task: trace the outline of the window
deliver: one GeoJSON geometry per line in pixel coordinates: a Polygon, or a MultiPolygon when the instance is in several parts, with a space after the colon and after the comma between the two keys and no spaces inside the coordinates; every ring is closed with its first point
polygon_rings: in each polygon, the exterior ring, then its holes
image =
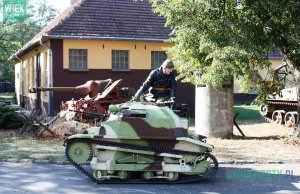
{"type": "Polygon", "coordinates": [[[115,70],[129,70],[128,59],[129,51],[127,50],[112,50],[112,69],[115,70]]]}
{"type": "Polygon", "coordinates": [[[151,69],[155,69],[161,66],[161,65],[167,58],[167,56],[165,52],[163,51],[151,51],[151,69]]]}
{"type": "Polygon", "coordinates": [[[87,49],[69,49],[69,69],[78,70],[87,70],[87,49]]]}

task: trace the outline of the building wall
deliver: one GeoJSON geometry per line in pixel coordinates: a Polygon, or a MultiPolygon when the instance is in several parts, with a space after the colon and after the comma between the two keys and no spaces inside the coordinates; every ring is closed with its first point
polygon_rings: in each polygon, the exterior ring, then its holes
{"type": "MultiPolygon", "coordinates": [[[[41,86],[44,87],[46,83],[46,68],[47,49],[42,46],[38,46],[21,56],[19,56],[23,61],[23,80],[24,92],[23,96],[25,100],[24,104],[26,109],[31,109],[35,106],[36,94],[30,94],[28,91],[29,87],[35,87],[36,85],[36,57],[37,53],[40,53],[41,76],[41,86]]],[[[20,98],[22,97],[21,92],[21,86],[20,82],[21,76],[20,69],[21,61],[17,59],[15,66],[15,80],[16,88],[15,90],[17,98],[18,105],[22,105],[20,103],[20,98]],[[18,75],[19,72],[19,77],[18,75]]],[[[48,100],[44,94],[41,99],[42,103],[43,104],[48,102],[48,100]]],[[[45,44],[49,46],[51,41],[47,41],[45,44]]]]}
{"type": "MultiPolygon", "coordinates": [[[[110,78],[114,80],[123,79],[121,87],[133,87],[137,89],[141,86],[151,71],[151,51],[162,51],[164,47],[169,46],[169,44],[163,43],[158,43],[127,41],[110,41],[98,41],[72,40],[51,40],[51,47],[53,50],[53,64],[54,68],[53,75],[53,85],[56,87],[74,87],[83,84],[89,80],[102,80],[110,78]],[[88,71],[69,71],[68,66],[68,48],[83,49],[88,49],[88,71]],[[130,71],[111,71],[111,49],[124,49],[129,50],[129,63],[130,71]]],[[[185,83],[178,81],[177,88],[178,103],[187,103],[190,107],[190,116],[194,118],[195,90],[194,85],[185,83]]],[[[73,98],[78,99],[84,97],[72,92],[54,92],[53,97],[54,108],[57,112],[62,101],[66,101],[73,98]]]]}
{"type": "Polygon", "coordinates": [[[69,69],[69,49],[88,49],[88,69],[111,69],[112,65],[112,50],[129,50],[129,69],[142,69],[144,70],[151,69],[151,51],[164,51],[168,47],[174,46],[173,44],[160,42],[150,42],[128,41],[119,41],[97,40],[69,40],[65,39],[63,42],[63,69],[69,69]]]}
{"type": "MultiPolygon", "coordinates": [[[[235,77],[234,84],[235,82],[234,87],[234,93],[237,94],[244,94],[248,92],[242,92],[240,85],[239,87],[238,80],[240,79],[236,78],[235,77]]],[[[268,70],[269,69],[262,69],[257,71],[259,72],[259,73],[262,77],[263,78],[267,80],[270,80],[270,74],[268,70]]],[[[280,59],[271,59],[269,60],[272,64],[270,68],[274,69],[273,70],[277,68],[282,62],[282,60],[280,59]]],[[[293,76],[289,75],[288,74],[287,79],[292,79],[292,77],[293,76]]]]}
{"type": "MultiPolygon", "coordinates": [[[[101,80],[110,78],[114,80],[120,79],[124,80],[121,86],[128,87],[133,87],[137,89],[141,86],[151,70],[151,51],[164,51],[168,47],[174,46],[173,44],[157,42],[124,41],[92,40],[52,40],[45,43],[50,45],[53,51],[53,83],[54,87],[72,87],[80,85],[89,80],[101,80]],[[88,49],[88,71],[69,71],[69,49],[88,49]],[[129,71],[119,71],[111,70],[112,62],[112,50],[129,50],[129,71]]],[[[25,108],[31,109],[35,106],[36,94],[29,94],[27,89],[31,86],[35,86],[36,58],[36,54],[40,52],[41,62],[41,87],[47,87],[47,49],[41,46],[38,46],[22,56],[23,61],[24,85],[24,95],[26,98],[25,108]]],[[[186,103],[191,107],[190,116],[194,117],[195,111],[195,89],[192,84],[182,83],[178,80],[177,93],[179,103],[186,103]]],[[[75,93],[61,92],[54,92],[53,97],[54,109],[59,112],[59,107],[62,101],[66,101],[73,98],[78,99],[82,97],[75,93]]],[[[235,101],[251,101],[257,96],[241,92],[236,78],[234,87],[235,101]]],[[[20,103],[20,81],[18,77],[20,70],[20,62],[18,61],[15,67],[16,73],[15,78],[16,88],[16,92],[18,99],[18,103],[20,103]]],[[[43,110],[46,111],[48,100],[45,91],[41,95],[42,104],[44,105],[43,110]]],[[[281,59],[271,59],[272,68],[276,68],[281,63],[281,59]]],[[[259,73],[263,76],[267,76],[267,70],[260,70],[259,73]]]]}
{"type": "MultiPolygon", "coordinates": [[[[234,102],[243,102],[241,103],[247,102],[251,102],[257,97],[256,93],[248,92],[246,92],[242,91],[238,83],[238,79],[235,78],[234,91],[234,102]]],[[[279,58],[273,58],[269,60],[271,63],[272,64],[270,68],[273,70],[280,66],[282,62],[282,59],[278,57],[279,58]]],[[[286,76],[285,81],[281,81],[285,88],[289,87],[293,87],[293,76],[289,74],[290,75],[286,76]]],[[[261,75],[263,79],[270,80],[271,78],[270,73],[268,69],[260,69],[262,70],[258,70],[259,74],[261,75]]],[[[284,68],[280,70],[279,69],[278,73],[282,73],[284,72],[284,68]]]]}

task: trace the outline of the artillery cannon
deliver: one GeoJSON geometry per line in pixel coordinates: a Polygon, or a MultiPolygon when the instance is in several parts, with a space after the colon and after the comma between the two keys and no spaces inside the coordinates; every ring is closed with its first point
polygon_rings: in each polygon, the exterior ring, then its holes
{"type": "Polygon", "coordinates": [[[113,82],[110,78],[106,80],[92,80],[88,81],[84,84],[76,87],[48,87],[50,88],[42,87],[36,87],[38,88],[30,87],[28,92],[32,93],[43,92],[47,91],[62,92],[75,92],[82,95],[86,95],[85,97],[78,100],[71,99],[71,100],[63,102],[60,107],[61,111],[66,111],[71,110],[78,111],[75,113],[75,117],[82,122],[95,122],[100,120],[96,119],[87,114],[81,113],[79,112],[86,112],[102,114],[107,114],[108,108],[110,104],[116,104],[125,102],[130,100],[135,93],[135,88],[125,87],[120,88],[119,86],[122,81],[122,79],[117,80],[113,82]]]}
{"type": "Polygon", "coordinates": [[[47,91],[68,92],[75,92],[84,95],[89,95],[90,98],[94,97],[99,93],[101,93],[111,84],[112,80],[110,79],[106,79],[108,80],[92,80],[88,81],[84,84],[76,87],[38,87],[30,87],[29,89],[29,93],[35,93],[43,91],[43,92],[47,91]]]}

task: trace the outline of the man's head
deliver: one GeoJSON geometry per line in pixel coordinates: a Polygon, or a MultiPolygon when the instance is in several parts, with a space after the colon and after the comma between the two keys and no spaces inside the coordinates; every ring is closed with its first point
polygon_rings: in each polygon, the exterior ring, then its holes
{"type": "Polygon", "coordinates": [[[166,59],[161,66],[163,70],[163,73],[169,75],[172,71],[174,67],[174,65],[172,61],[168,59],[166,59]]]}

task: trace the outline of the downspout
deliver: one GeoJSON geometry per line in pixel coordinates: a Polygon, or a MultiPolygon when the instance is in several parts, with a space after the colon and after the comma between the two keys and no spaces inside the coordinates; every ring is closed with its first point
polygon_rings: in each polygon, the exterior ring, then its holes
{"type": "MultiPolygon", "coordinates": [[[[39,41],[40,45],[46,48],[47,50],[47,86],[48,88],[53,87],[53,78],[52,80],[53,75],[52,58],[52,49],[50,47],[43,43],[42,38],[39,41]]],[[[53,115],[53,93],[52,91],[48,91],[47,93],[48,101],[48,114],[47,112],[48,117],[52,117],[53,115]]]]}
{"type": "Polygon", "coordinates": [[[19,58],[16,54],[14,56],[21,61],[20,68],[20,106],[23,107],[24,107],[24,81],[23,76],[24,78],[23,73],[23,59],[19,58]]]}

